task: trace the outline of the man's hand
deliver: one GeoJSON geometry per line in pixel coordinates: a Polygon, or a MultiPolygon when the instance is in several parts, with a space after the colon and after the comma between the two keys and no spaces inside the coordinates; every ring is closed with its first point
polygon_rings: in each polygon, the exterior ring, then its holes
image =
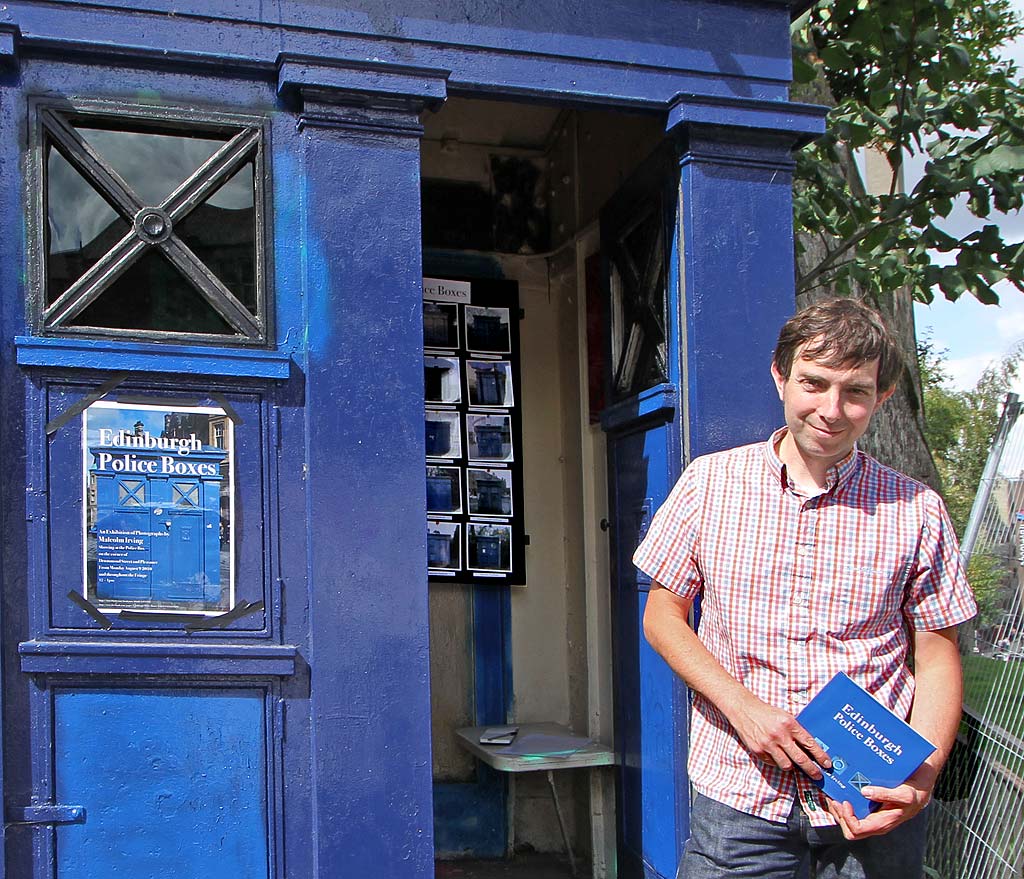
{"type": "Polygon", "coordinates": [[[856,840],[886,833],[918,814],[929,803],[938,772],[932,765],[925,763],[903,784],[893,788],[866,786],[861,791],[866,798],[881,803],[881,807],[863,819],[855,818],[851,804],[826,798],[828,810],[837,821],[846,839],[856,840]]]}
{"type": "Polygon", "coordinates": [[[829,757],[792,715],[761,700],[729,674],[698,639],[688,622],[692,600],[680,598],[657,583],[649,592],[644,619],[644,630],[649,642],[691,689],[702,694],[721,711],[753,756],[787,771],[797,766],[815,780],[823,775],[815,760],[827,768],[832,767],[829,757]]]}
{"type": "Polygon", "coordinates": [[[748,692],[737,705],[724,713],[747,749],[755,758],[774,765],[785,771],[798,768],[812,778],[820,779],[823,774],[820,765],[831,769],[831,761],[827,754],[791,714],[771,706],[748,692]]]}

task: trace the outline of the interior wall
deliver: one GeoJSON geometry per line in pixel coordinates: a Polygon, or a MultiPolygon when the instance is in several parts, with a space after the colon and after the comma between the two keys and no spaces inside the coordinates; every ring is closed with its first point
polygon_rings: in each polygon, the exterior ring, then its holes
{"type": "Polygon", "coordinates": [[[429,629],[430,643],[432,765],[434,781],[469,782],[475,778],[475,759],[457,743],[454,731],[458,728],[474,725],[474,668],[472,650],[472,588],[456,583],[429,584],[429,629]]]}
{"type": "MultiPolygon", "coordinates": [[[[575,498],[565,493],[566,453],[563,414],[572,401],[564,396],[562,347],[574,342],[559,335],[560,298],[550,285],[548,259],[533,257],[504,259],[507,275],[520,280],[520,295],[525,317],[520,326],[523,417],[523,453],[525,514],[530,540],[527,559],[528,585],[512,593],[512,634],[514,717],[518,722],[553,721],[572,726],[582,732],[571,716],[571,695],[578,672],[581,643],[569,637],[572,608],[577,602],[581,585],[568,577],[570,556],[567,552],[569,523],[579,522],[580,512],[575,498]]],[[[515,836],[518,841],[540,851],[559,851],[562,846],[555,813],[543,772],[519,775],[515,785],[515,836]]],[[[569,826],[575,825],[576,802],[567,784],[566,773],[555,773],[569,826]]]]}

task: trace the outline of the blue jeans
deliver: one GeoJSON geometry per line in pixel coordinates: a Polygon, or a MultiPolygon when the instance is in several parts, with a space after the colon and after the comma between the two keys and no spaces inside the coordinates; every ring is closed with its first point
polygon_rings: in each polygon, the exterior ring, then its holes
{"type": "Polygon", "coordinates": [[[811,826],[799,804],[795,802],[786,824],[779,824],[738,811],[698,794],[691,810],[691,834],[680,863],[677,879],[810,879],[921,879],[928,809],[885,835],[852,842],[846,840],[837,826],[817,828],[811,826]]]}

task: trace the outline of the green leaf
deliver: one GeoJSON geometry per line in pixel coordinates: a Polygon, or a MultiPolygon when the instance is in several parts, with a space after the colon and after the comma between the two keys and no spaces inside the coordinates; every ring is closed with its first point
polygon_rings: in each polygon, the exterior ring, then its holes
{"type": "Polygon", "coordinates": [[[971,69],[971,55],[965,47],[956,43],[946,44],[943,55],[954,74],[965,74],[971,69]]]}
{"type": "Polygon", "coordinates": [[[999,296],[992,288],[985,284],[979,284],[971,290],[976,299],[983,304],[994,305],[999,305],[999,296]]]}
{"type": "Polygon", "coordinates": [[[977,176],[982,177],[998,173],[1012,173],[1024,170],[1024,145],[1004,145],[998,146],[975,161],[973,170],[977,176]]]}
{"type": "Polygon", "coordinates": [[[794,55],[792,63],[793,75],[794,82],[805,84],[813,82],[817,77],[817,72],[814,66],[801,57],[794,55]]]}
{"type": "Polygon", "coordinates": [[[824,63],[830,67],[835,69],[846,70],[853,69],[855,64],[852,58],[842,43],[835,43],[820,50],[819,55],[824,63]]]}
{"type": "Polygon", "coordinates": [[[958,239],[935,226],[931,223],[926,230],[923,237],[927,240],[928,246],[943,251],[950,251],[958,247],[960,243],[958,239]]]}

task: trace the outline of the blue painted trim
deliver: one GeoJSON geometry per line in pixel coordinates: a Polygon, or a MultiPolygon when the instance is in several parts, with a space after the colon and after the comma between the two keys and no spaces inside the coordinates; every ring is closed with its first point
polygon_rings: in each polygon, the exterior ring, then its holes
{"type": "Polygon", "coordinates": [[[425,248],[423,254],[423,269],[425,277],[446,278],[472,278],[502,280],[506,279],[505,271],[499,259],[492,255],[478,252],[468,253],[463,251],[431,248],[425,248]]]}
{"type": "Polygon", "coordinates": [[[58,367],[119,371],[230,376],[236,378],[285,379],[289,377],[292,361],[288,355],[280,352],[242,348],[223,348],[154,343],[54,337],[17,336],[14,340],[17,353],[17,363],[21,366],[58,367]]]}
{"type": "Polygon", "coordinates": [[[507,854],[506,819],[503,779],[497,778],[499,773],[482,764],[481,783],[449,783],[435,784],[433,790],[435,856],[441,859],[469,856],[479,858],[501,858],[507,854]],[[495,791],[503,795],[496,797],[495,791]]]}
{"type": "Polygon", "coordinates": [[[606,431],[613,431],[633,426],[639,421],[648,419],[667,422],[674,419],[678,406],[678,389],[674,383],[663,383],[647,389],[639,394],[621,401],[605,409],[601,415],[602,428],[606,431]]]}
{"type": "Polygon", "coordinates": [[[174,3],[173,14],[133,3],[130,15],[108,4],[65,2],[52,6],[23,5],[13,12],[23,33],[22,51],[45,50],[63,55],[80,54],[96,62],[116,58],[159,58],[161,62],[273,72],[279,53],[348,63],[362,61],[449,71],[448,93],[559,99],[610,106],[666,108],[680,91],[785,101],[791,74],[787,12],[781,7],[728,8],[725,4],[654,2],[624,18],[614,3],[592,5],[585,17],[556,18],[562,4],[551,4],[518,29],[503,7],[504,21],[444,20],[443,8],[434,16],[403,16],[387,9],[385,32],[375,15],[311,4],[287,10],[225,9],[212,16],[207,5],[191,10],[174,3]],[[704,19],[716,21],[716,27],[695,39],[692,30],[704,19]],[[664,20],[675,22],[666,32],[664,20]]]}
{"type": "Polygon", "coordinates": [[[18,41],[20,37],[20,31],[17,26],[6,24],[0,24],[0,67],[13,66],[17,58],[18,41]]]}
{"type": "MultiPolygon", "coordinates": [[[[673,400],[679,408],[678,417],[674,415],[668,442],[668,462],[669,484],[673,486],[689,462],[687,444],[683,433],[686,421],[686,403],[681,392],[686,386],[684,330],[686,326],[685,300],[682,282],[681,226],[683,214],[681,208],[681,174],[672,177],[669,249],[667,279],[668,301],[666,311],[669,377],[675,384],[673,400]]],[[[688,773],[690,693],[682,679],[674,676],[671,701],[673,727],[678,731],[674,739],[674,763],[678,773],[674,801],[677,857],[681,857],[690,834],[691,789],[688,773]]]]}
{"type": "Polygon", "coordinates": [[[18,644],[22,672],[34,673],[93,674],[99,673],[185,675],[266,676],[289,676],[295,673],[298,649],[290,645],[227,645],[153,644],[98,642],[29,641],[18,644]]]}
{"type": "Polygon", "coordinates": [[[749,129],[767,132],[776,132],[791,135],[796,145],[801,145],[823,134],[825,129],[825,121],[829,108],[824,106],[790,102],[772,101],[698,94],[679,94],[669,109],[666,130],[670,131],[680,125],[703,125],[749,129]]]}
{"type": "MultiPolygon", "coordinates": [[[[512,706],[511,605],[511,588],[506,585],[473,587],[473,640],[475,675],[475,725],[500,724],[509,722],[512,706]]],[[[439,794],[437,789],[448,785],[435,785],[435,803],[447,803],[448,815],[477,814],[489,817],[460,839],[459,843],[478,857],[497,857],[507,854],[507,778],[477,760],[477,784],[468,786],[459,785],[457,791],[439,794]]]]}
{"type": "Polygon", "coordinates": [[[511,615],[511,595],[509,586],[476,586],[474,590],[474,640],[476,725],[508,723],[512,706],[511,615]]]}
{"type": "Polygon", "coordinates": [[[447,98],[446,81],[450,71],[427,68],[371,62],[326,63],[321,59],[296,57],[283,54],[278,57],[278,93],[283,94],[291,90],[321,90],[331,93],[332,99],[337,100],[346,95],[362,103],[369,97],[420,101],[429,109],[437,109],[447,98]]]}

